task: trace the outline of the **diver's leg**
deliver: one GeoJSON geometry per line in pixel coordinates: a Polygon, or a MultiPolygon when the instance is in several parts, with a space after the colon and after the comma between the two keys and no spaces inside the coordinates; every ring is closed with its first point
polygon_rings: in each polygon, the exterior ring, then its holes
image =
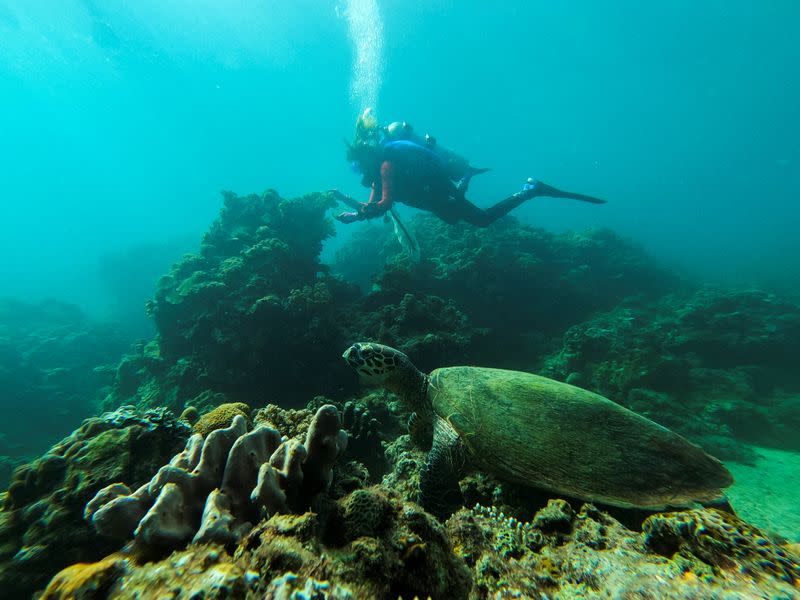
{"type": "Polygon", "coordinates": [[[504,216],[527,200],[537,197],[550,197],[574,199],[603,205],[606,201],[595,197],[564,191],[530,178],[521,191],[515,193],[486,209],[481,209],[464,198],[449,210],[450,217],[456,216],[456,218],[484,228],[504,216]]]}
{"type": "Polygon", "coordinates": [[[455,202],[445,207],[441,207],[434,211],[437,216],[446,222],[451,224],[462,220],[478,227],[486,227],[512,210],[527,200],[535,196],[533,190],[524,190],[524,191],[516,193],[487,209],[481,209],[465,198],[461,197],[455,202]]]}
{"type": "Polygon", "coordinates": [[[446,206],[437,207],[431,211],[439,218],[449,224],[455,224],[460,221],[464,221],[473,225],[483,227],[488,226],[491,222],[484,210],[476,206],[464,198],[452,198],[452,202],[446,206]]]}

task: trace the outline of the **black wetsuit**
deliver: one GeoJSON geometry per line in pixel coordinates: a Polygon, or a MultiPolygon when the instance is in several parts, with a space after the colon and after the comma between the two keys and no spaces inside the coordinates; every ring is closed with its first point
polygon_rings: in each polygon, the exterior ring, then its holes
{"type": "Polygon", "coordinates": [[[399,202],[434,213],[445,222],[454,223],[462,220],[477,226],[486,227],[527,200],[539,196],[565,197],[596,203],[606,202],[590,196],[561,191],[540,182],[529,183],[526,188],[506,198],[486,209],[482,209],[466,199],[465,194],[471,175],[483,170],[467,171],[457,184],[453,179],[453,172],[446,160],[434,150],[410,141],[403,140],[385,143],[378,173],[371,174],[371,195],[369,201],[359,207],[357,212],[340,214],[337,218],[345,223],[380,216],[390,209],[394,202],[399,202]]]}

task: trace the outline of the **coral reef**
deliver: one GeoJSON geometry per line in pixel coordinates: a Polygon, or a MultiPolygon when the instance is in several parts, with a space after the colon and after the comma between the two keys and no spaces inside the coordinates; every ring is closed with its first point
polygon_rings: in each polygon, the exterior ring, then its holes
{"type": "Polygon", "coordinates": [[[357,598],[435,597],[466,598],[469,588],[469,578],[465,567],[454,556],[442,525],[415,505],[407,503],[379,486],[356,491],[339,500],[324,513],[317,516],[312,513],[295,517],[274,517],[256,529],[243,546],[248,546],[240,556],[250,569],[273,577],[287,570],[306,577],[323,578],[336,586],[347,588],[357,598]]]}
{"type": "MultiPolygon", "coordinates": [[[[793,364],[800,344],[800,308],[763,292],[696,289],[655,265],[640,249],[606,231],[555,235],[508,218],[487,229],[445,224],[427,215],[411,222],[422,245],[422,261],[415,265],[399,255],[387,228],[371,227],[343,248],[331,270],[319,259],[321,244],[334,230],[325,214],[334,201],[327,193],[286,200],[271,190],[261,195],[224,194],[224,206],[194,255],[185,256],[161,279],[147,309],[158,331],[155,339],[138,343],[115,369],[93,368],[109,361],[103,336],[62,327],[71,311],[29,334],[0,325],[1,381],[30,381],[37,395],[50,381],[52,394],[39,394],[29,406],[42,408],[37,418],[66,427],[59,409],[88,406],[115,377],[104,406],[170,407],[182,420],[161,411],[143,413],[127,407],[91,420],[37,461],[17,469],[0,513],[0,589],[10,597],[28,597],[64,566],[43,597],[344,598],[682,598],[798,597],[797,551],[732,516],[709,509],[652,515],[609,513],[471,472],[460,480],[462,495],[477,508],[460,510],[444,524],[415,505],[424,452],[405,434],[408,415],[390,394],[373,393],[354,400],[357,381],[338,355],[354,339],[375,339],[406,351],[423,370],[454,364],[478,364],[540,372],[597,391],[701,442],[713,453],[746,461],[753,458],[739,440],[798,448],[800,381],[793,364]],[[51,357],[85,355],[62,371],[51,357]],[[132,540],[124,557],[116,553],[123,540],[132,540]]],[[[0,454],[15,455],[8,436],[0,442],[0,454]]]]}
{"type": "Polygon", "coordinates": [[[236,545],[262,515],[306,510],[318,494],[329,489],[332,479],[332,466],[346,446],[347,434],[341,430],[338,412],[333,405],[325,405],[319,409],[311,420],[304,445],[294,438],[283,442],[278,431],[262,425],[248,432],[245,417],[236,413],[229,427],[213,429],[206,437],[198,433],[189,438],[184,450],[158,471],[154,477],[135,491],[120,483],[114,483],[100,490],[86,506],[85,516],[103,536],[126,539],[133,538],[136,552],[145,555],[181,547],[190,542],[236,545]]]}
{"type": "Polygon", "coordinates": [[[329,275],[318,259],[322,241],[333,233],[332,222],[324,214],[334,204],[329,194],[314,194],[287,201],[271,190],[263,194],[239,197],[229,192],[224,193],[224,204],[219,217],[204,236],[197,255],[186,255],[160,282],[148,309],[158,329],[157,340],[139,348],[119,365],[116,388],[107,400],[109,406],[124,403],[169,406],[178,412],[200,393],[209,390],[227,395],[228,401],[261,405],[280,399],[282,404],[304,404],[308,398],[334,387],[333,381],[340,380],[342,368],[328,349],[343,345],[345,338],[341,314],[358,290],[329,275]]]}
{"type": "MultiPolygon", "coordinates": [[[[147,305],[159,332],[156,340],[140,345],[119,364],[115,386],[106,403],[110,407],[125,403],[168,406],[178,413],[202,393],[222,394],[227,402],[245,402],[255,406],[272,402],[298,407],[319,393],[340,401],[355,390],[355,382],[328,349],[343,347],[352,339],[376,339],[412,354],[422,369],[448,364],[492,362],[498,366],[529,368],[533,358],[558,343],[551,338],[596,310],[613,306],[629,294],[658,293],[670,280],[638,250],[608,232],[555,236],[509,219],[487,230],[447,225],[427,216],[414,220],[424,246],[424,263],[415,266],[392,257],[370,293],[362,294],[357,287],[331,275],[318,258],[321,242],[334,231],[324,212],[333,204],[329,194],[313,194],[288,201],[269,191],[260,196],[225,194],[222,212],[203,239],[198,254],[185,256],[159,283],[154,299],[147,305]]],[[[334,268],[341,270],[352,255],[369,255],[390,236],[375,239],[357,238],[334,268]]],[[[376,251],[376,255],[390,256],[390,252],[376,251]]]]}
{"type": "Polygon", "coordinates": [[[189,428],[175,420],[164,410],[137,413],[129,406],[116,411],[86,420],[81,427],[32,463],[21,466],[15,471],[0,511],[0,588],[8,598],[27,597],[36,589],[42,587],[57,570],[73,562],[90,562],[100,558],[114,550],[114,546],[96,535],[83,519],[82,508],[99,489],[117,480],[135,486],[141,485],[154,469],[181,446],[190,433],[189,428]]]}
{"type": "Polygon", "coordinates": [[[369,339],[380,340],[418,358],[420,364],[435,366],[437,362],[468,361],[472,349],[479,347],[488,330],[472,327],[470,320],[453,302],[438,296],[419,293],[405,293],[397,303],[373,305],[374,298],[365,299],[363,308],[355,314],[361,315],[352,326],[351,339],[369,339]]]}
{"type": "MultiPolygon", "coordinates": [[[[365,293],[333,276],[318,257],[322,241],[334,232],[325,213],[333,201],[326,193],[286,201],[271,190],[260,196],[224,194],[224,207],[201,243],[198,254],[184,257],[160,282],[149,309],[159,332],[155,340],[140,344],[119,365],[106,405],[170,406],[177,414],[190,405],[203,412],[226,402],[300,407],[320,393],[339,405],[356,391],[356,379],[337,359],[338,350],[354,339],[375,339],[404,351],[425,371],[451,364],[479,364],[539,372],[596,391],[685,435],[718,456],[753,463],[754,455],[740,441],[796,448],[800,423],[800,381],[785,358],[797,353],[800,308],[763,292],[696,289],[660,268],[640,250],[606,230],[555,235],[508,218],[487,229],[445,224],[430,216],[417,216],[412,223],[422,246],[423,261],[414,265],[400,256],[388,228],[370,227],[342,248],[332,269],[353,281],[364,280],[366,269],[374,273],[374,285],[365,293]]],[[[367,465],[375,480],[381,467],[367,465]]]]}
{"type": "MultiPolygon", "coordinates": [[[[630,529],[589,503],[576,510],[562,500],[552,500],[528,521],[508,517],[490,506],[461,510],[443,524],[379,485],[356,491],[326,505],[322,511],[302,514],[275,514],[260,522],[230,554],[218,545],[196,544],[156,561],[140,563],[113,555],[97,564],[67,568],[53,580],[48,590],[80,590],[103,584],[106,598],[157,597],[167,594],[182,598],[318,598],[322,599],[381,598],[521,598],[564,600],[576,598],[652,598],[675,600],[702,598],[798,598],[797,557],[789,547],[780,547],[734,517],[708,509],[651,516],[642,533],[630,529]]],[[[53,593],[49,598],[66,598],[53,593]]]]}
{"type": "Polygon", "coordinates": [[[543,373],[598,392],[698,441],[715,455],[742,461],[752,461],[749,451],[737,442],[742,441],[799,449],[796,429],[800,422],[800,377],[786,364],[786,357],[797,351],[797,332],[800,327],[800,307],[759,292],[725,292],[706,289],[686,295],[671,295],[643,305],[622,306],[571,328],[565,334],[562,349],[545,360],[543,373]]]}
{"type": "MultiPolygon", "coordinates": [[[[314,598],[337,600],[361,598],[467,598],[470,586],[469,574],[465,565],[453,554],[443,525],[414,505],[404,502],[391,493],[380,488],[367,488],[333,502],[321,513],[275,514],[258,524],[241,542],[231,555],[216,545],[194,544],[161,560],[139,564],[130,561],[120,564],[104,598],[157,597],[169,593],[181,598],[302,598],[306,592],[314,598]]],[[[65,570],[51,586],[74,582],[73,573],[65,570]]],[[[84,572],[91,566],[81,566],[79,571],[84,572]]]]}
{"type": "MultiPolygon", "coordinates": [[[[515,218],[507,218],[484,230],[464,224],[449,225],[430,215],[420,215],[410,222],[420,241],[423,260],[418,266],[396,256],[396,246],[388,231],[381,237],[371,228],[355,238],[354,242],[339,251],[333,269],[351,280],[362,280],[366,257],[374,257],[372,268],[375,284],[364,302],[367,309],[400,304],[411,290],[421,303],[427,297],[445,298],[480,333],[472,346],[428,361],[415,356],[420,367],[426,369],[447,364],[491,361],[497,366],[522,369],[531,367],[530,355],[540,353],[549,348],[549,337],[588,317],[597,310],[609,309],[631,295],[653,298],[678,285],[675,279],[652,262],[644,252],[606,230],[556,235],[542,229],[521,225],[515,218]]],[[[382,342],[394,345],[394,340],[381,338],[382,342]]],[[[442,331],[438,323],[432,331],[442,331]]]]}

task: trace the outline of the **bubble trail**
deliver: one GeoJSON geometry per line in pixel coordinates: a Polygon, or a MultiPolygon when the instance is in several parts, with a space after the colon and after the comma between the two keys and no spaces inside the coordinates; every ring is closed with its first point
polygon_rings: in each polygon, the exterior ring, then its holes
{"type": "Polygon", "coordinates": [[[351,98],[359,111],[366,107],[377,109],[377,102],[382,79],[383,59],[383,24],[378,5],[376,0],[347,0],[345,14],[349,28],[349,33],[354,49],[354,58],[351,82],[351,98]]]}

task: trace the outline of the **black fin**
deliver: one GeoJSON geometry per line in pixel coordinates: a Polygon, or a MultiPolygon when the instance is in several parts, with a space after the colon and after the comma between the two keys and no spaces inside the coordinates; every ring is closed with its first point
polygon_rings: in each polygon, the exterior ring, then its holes
{"type": "Polygon", "coordinates": [[[591,196],[560,190],[538,180],[535,185],[535,196],[544,196],[548,197],[573,199],[598,204],[604,204],[608,201],[591,196]]]}

